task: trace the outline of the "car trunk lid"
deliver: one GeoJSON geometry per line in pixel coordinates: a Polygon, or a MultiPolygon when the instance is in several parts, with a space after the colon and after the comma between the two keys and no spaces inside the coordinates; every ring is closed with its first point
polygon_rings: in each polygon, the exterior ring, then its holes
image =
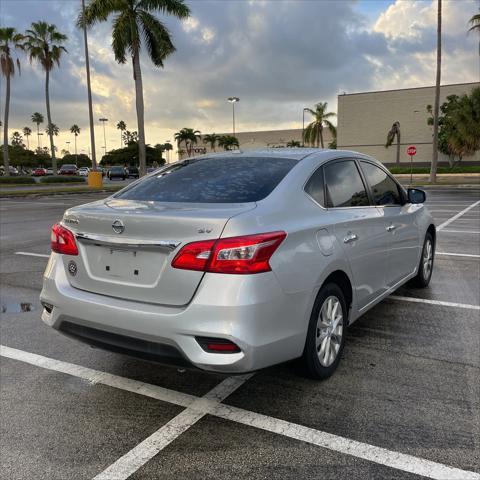
{"type": "Polygon", "coordinates": [[[228,220],[232,217],[255,207],[255,203],[241,204],[180,204],[112,199],[73,208],[66,212],[62,223],[75,234],[79,252],[77,257],[64,255],[64,264],[70,284],[76,288],[100,294],[136,301],[175,306],[187,305],[191,300],[203,276],[203,272],[182,270],[171,267],[171,262],[181,246],[194,241],[219,238],[228,220]],[[71,261],[76,262],[76,268],[68,268],[71,261]]]}

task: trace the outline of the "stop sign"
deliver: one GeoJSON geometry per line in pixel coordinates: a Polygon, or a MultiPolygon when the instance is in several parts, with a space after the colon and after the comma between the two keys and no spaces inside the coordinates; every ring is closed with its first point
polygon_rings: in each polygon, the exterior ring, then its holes
{"type": "Polygon", "coordinates": [[[409,146],[407,149],[407,154],[410,156],[415,156],[416,154],[416,147],[414,146],[409,146]]]}

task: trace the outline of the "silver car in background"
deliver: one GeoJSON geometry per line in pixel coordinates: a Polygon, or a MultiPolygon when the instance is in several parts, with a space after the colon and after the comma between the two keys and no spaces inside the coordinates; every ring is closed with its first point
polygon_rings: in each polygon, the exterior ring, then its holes
{"type": "Polygon", "coordinates": [[[109,198],[66,210],[62,221],[52,227],[52,253],[45,272],[41,299],[44,309],[41,319],[53,328],[92,345],[175,363],[186,363],[207,370],[229,373],[247,372],[301,357],[308,374],[316,379],[330,376],[340,361],[347,326],[408,280],[418,287],[427,287],[432,274],[436,233],[432,217],[424,205],[425,193],[417,189],[404,190],[380,163],[363,154],[350,151],[307,149],[277,149],[264,151],[231,152],[189,159],[171,164],[130,185],[109,198]]]}

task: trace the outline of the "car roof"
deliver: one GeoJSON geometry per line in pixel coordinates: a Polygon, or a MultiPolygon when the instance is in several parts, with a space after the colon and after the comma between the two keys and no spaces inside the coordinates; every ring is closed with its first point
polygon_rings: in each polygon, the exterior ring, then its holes
{"type": "Polygon", "coordinates": [[[300,161],[307,158],[326,161],[338,157],[347,157],[364,158],[374,160],[373,158],[355,151],[330,149],[312,148],[296,147],[298,148],[271,148],[263,149],[241,150],[237,150],[206,154],[200,156],[192,157],[192,159],[209,158],[223,158],[227,157],[248,158],[254,157],[277,158],[286,158],[300,161]]]}

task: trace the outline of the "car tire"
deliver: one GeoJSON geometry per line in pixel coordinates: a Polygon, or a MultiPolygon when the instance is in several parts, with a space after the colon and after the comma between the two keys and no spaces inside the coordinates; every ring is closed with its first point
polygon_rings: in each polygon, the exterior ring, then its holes
{"type": "Polygon", "coordinates": [[[429,285],[431,278],[433,270],[435,251],[435,243],[432,234],[429,232],[427,232],[425,238],[420,259],[417,275],[409,282],[409,286],[410,285],[417,288],[425,288],[429,285]]]}
{"type": "Polygon", "coordinates": [[[308,377],[320,380],[326,379],[332,375],[340,362],[345,342],[346,329],[348,322],[348,313],[344,293],[336,283],[330,283],[323,286],[319,292],[315,301],[310,320],[302,359],[305,372],[308,377]]]}

